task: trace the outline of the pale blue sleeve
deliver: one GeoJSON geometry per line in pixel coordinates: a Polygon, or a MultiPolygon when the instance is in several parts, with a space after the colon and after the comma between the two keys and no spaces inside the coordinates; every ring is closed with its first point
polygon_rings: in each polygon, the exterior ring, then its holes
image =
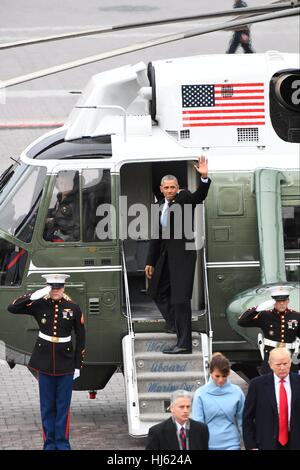
{"type": "Polygon", "coordinates": [[[236,416],[239,432],[240,430],[240,434],[242,434],[242,427],[243,421],[242,416],[243,418],[243,412],[245,400],[245,398],[244,394],[242,390],[240,390],[240,397],[237,404],[237,409],[236,416]]]}
{"type": "Polygon", "coordinates": [[[202,399],[198,390],[196,390],[193,401],[192,410],[192,419],[196,420],[197,421],[205,423],[205,418],[203,404],[202,399]]]}

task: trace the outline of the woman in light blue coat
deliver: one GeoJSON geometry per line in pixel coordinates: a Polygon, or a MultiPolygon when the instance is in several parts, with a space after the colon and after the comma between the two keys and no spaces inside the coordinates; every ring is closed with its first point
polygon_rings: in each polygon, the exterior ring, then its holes
{"type": "Polygon", "coordinates": [[[209,450],[239,450],[242,431],[242,416],[245,398],[241,389],[236,385],[232,384],[228,378],[230,371],[230,364],[227,358],[220,353],[215,353],[212,357],[209,368],[210,372],[210,378],[207,384],[198,388],[195,393],[193,401],[192,414],[193,419],[207,424],[209,431],[209,450]]]}

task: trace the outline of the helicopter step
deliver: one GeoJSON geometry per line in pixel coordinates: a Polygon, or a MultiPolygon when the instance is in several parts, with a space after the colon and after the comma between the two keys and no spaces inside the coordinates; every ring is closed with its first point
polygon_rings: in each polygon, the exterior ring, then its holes
{"type": "Polygon", "coordinates": [[[123,338],[123,352],[125,385],[129,434],[135,437],[141,437],[147,435],[149,427],[169,417],[170,394],[177,389],[184,389],[192,393],[207,380],[207,366],[209,354],[208,338],[205,333],[192,332],[193,354],[180,354],[173,356],[161,353],[165,347],[174,344],[176,336],[171,334],[161,333],[140,333],[128,335],[123,338]]]}

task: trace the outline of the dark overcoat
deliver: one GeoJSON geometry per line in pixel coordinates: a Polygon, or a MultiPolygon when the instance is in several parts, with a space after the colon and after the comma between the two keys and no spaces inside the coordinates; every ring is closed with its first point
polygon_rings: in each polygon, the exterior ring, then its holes
{"type": "MultiPolygon", "coordinates": [[[[176,429],[176,425],[171,417],[170,418],[156,425],[152,426],[149,431],[145,450],[180,450],[176,429]]],[[[189,421],[190,425],[189,434],[189,450],[208,450],[208,446],[209,432],[206,424],[190,419],[189,421]]]]}
{"type": "Polygon", "coordinates": [[[73,329],[76,337],[75,349],[71,341],[60,343],[51,342],[38,336],[29,362],[28,367],[36,371],[39,371],[49,375],[63,375],[73,373],[75,368],[80,369],[83,362],[85,343],[85,335],[84,318],[82,313],[80,307],[76,304],[65,294],[61,300],[52,300],[49,295],[34,301],[30,300],[31,292],[16,299],[13,303],[8,306],[8,310],[12,313],[17,314],[28,314],[34,317],[39,327],[39,331],[47,336],[70,337],[73,329]]]}
{"type": "MultiPolygon", "coordinates": [[[[245,402],[243,417],[243,438],[246,449],[275,450],[277,445],[279,422],[277,405],[275,393],[274,374],[272,372],[251,380],[245,402]]],[[[300,376],[290,372],[291,398],[291,406],[290,427],[289,446],[290,450],[300,450],[300,376]]]]}
{"type": "MultiPolygon", "coordinates": [[[[192,235],[194,210],[197,204],[201,203],[206,198],[211,181],[209,178],[207,184],[201,180],[198,189],[193,193],[187,190],[183,190],[178,193],[170,204],[170,212],[167,230],[163,232],[160,221],[160,217],[156,217],[156,226],[152,232],[146,264],[154,267],[154,272],[149,285],[148,293],[154,299],[158,297],[160,281],[165,261],[168,262],[171,292],[171,303],[174,304],[184,303],[191,299],[192,295],[196,257],[196,249],[192,235]]],[[[162,210],[165,201],[164,200],[159,203],[162,210]]]]}

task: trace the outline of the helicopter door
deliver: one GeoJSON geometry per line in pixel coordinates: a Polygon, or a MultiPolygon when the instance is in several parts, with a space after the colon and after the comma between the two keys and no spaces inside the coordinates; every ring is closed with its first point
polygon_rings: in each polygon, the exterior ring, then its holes
{"type": "MultiPolygon", "coordinates": [[[[193,162],[180,161],[172,162],[163,161],[161,162],[134,163],[122,165],[120,175],[121,193],[123,204],[123,211],[127,217],[122,219],[121,235],[123,242],[132,314],[133,319],[161,319],[161,315],[156,306],[147,293],[147,280],[144,273],[151,230],[151,205],[161,198],[160,186],[161,178],[168,174],[178,175],[180,188],[188,187],[192,191],[197,190],[197,175],[193,167],[193,162]]],[[[195,230],[197,247],[200,251],[197,262],[195,276],[192,304],[193,316],[197,317],[204,312],[203,266],[200,253],[203,246],[204,237],[203,214],[203,206],[199,205],[195,211],[195,230]]]]}

